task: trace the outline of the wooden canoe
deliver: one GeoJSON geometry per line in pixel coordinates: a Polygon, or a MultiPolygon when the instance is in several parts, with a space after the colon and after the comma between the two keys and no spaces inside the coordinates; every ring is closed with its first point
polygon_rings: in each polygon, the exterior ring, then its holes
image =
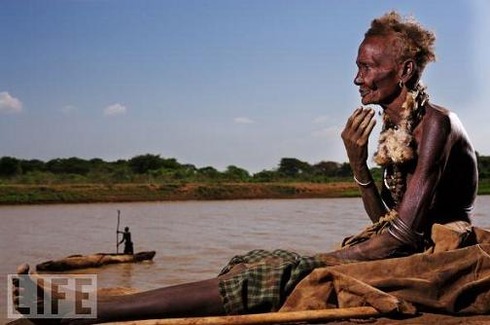
{"type": "Polygon", "coordinates": [[[100,253],[88,255],[72,255],[59,260],[51,260],[36,265],[36,271],[66,271],[76,269],[100,267],[104,265],[120,263],[131,263],[152,260],[156,253],[155,251],[144,251],[132,255],[126,254],[122,254],[100,253]]]}

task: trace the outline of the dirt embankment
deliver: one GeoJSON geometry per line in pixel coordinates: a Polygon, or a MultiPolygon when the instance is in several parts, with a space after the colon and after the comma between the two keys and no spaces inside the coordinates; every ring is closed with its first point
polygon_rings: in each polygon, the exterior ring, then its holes
{"type": "Polygon", "coordinates": [[[335,183],[225,183],[212,184],[200,183],[166,184],[118,184],[108,185],[102,184],[58,185],[0,185],[0,204],[24,204],[112,202],[163,201],[196,200],[221,200],[244,199],[291,198],[322,198],[359,196],[359,192],[355,184],[347,182],[337,182],[335,183]]]}

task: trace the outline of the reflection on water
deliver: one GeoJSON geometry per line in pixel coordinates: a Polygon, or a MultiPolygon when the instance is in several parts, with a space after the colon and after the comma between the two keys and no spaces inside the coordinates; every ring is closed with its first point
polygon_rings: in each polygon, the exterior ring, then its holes
{"type": "MultiPolygon", "coordinates": [[[[257,248],[271,249],[280,248],[295,250],[302,255],[331,250],[347,235],[357,232],[369,222],[363,211],[360,199],[346,199],[270,200],[253,200],[192,202],[133,203],[22,206],[0,206],[0,254],[2,262],[0,266],[0,288],[2,293],[6,291],[6,275],[14,272],[17,265],[25,261],[33,265],[47,260],[60,258],[73,254],[88,254],[98,252],[116,252],[116,234],[117,210],[121,211],[121,228],[129,225],[135,245],[135,251],[157,250],[154,262],[112,265],[97,269],[80,270],[76,273],[97,273],[99,287],[131,287],[144,290],[185,282],[204,279],[216,276],[220,269],[232,256],[257,248]]],[[[475,224],[484,227],[490,227],[490,196],[478,198],[474,219],[475,224]]],[[[6,320],[6,295],[0,294],[0,321],[6,320]]]]}

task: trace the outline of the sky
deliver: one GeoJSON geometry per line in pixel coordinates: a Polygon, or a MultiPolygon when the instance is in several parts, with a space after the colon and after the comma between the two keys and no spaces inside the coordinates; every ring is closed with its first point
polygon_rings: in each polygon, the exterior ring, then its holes
{"type": "MultiPolygon", "coordinates": [[[[437,35],[436,50],[438,60],[427,67],[423,77],[432,101],[455,111],[463,122],[476,149],[482,155],[490,155],[490,93],[487,79],[490,74],[490,2],[485,0],[414,0],[410,1],[308,0],[139,0],[0,0],[0,156],[45,160],[74,157],[112,161],[149,153],[199,167],[213,166],[221,171],[232,165],[254,172],[276,168],[283,157],[295,158],[314,164],[323,161],[347,162],[340,135],[347,118],[361,102],[354,82],[356,51],[371,20],[393,9],[404,15],[412,15],[437,35]]],[[[377,128],[370,143],[370,156],[375,151],[377,128]]]]}

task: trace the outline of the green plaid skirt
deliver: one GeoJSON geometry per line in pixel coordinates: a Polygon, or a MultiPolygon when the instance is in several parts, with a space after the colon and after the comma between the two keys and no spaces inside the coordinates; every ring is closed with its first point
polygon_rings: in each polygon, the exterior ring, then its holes
{"type": "Polygon", "coordinates": [[[241,314],[277,311],[282,305],[286,298],[300,281],[314,269],[326,265],[317,257],[300,256],[296,253],[283,250],[268,251],[262,250],[253,250],[244,255],[234,256],[219,274],[220,282],[220,291],[225,309],[228,314],[241,314]]]}

